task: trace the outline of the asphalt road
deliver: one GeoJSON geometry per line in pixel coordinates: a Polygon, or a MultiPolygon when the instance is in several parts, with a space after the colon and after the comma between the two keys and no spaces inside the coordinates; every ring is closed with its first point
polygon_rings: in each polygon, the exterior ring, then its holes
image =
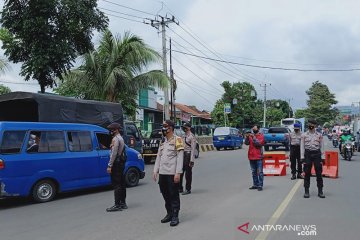
{"type": "Polygon", "coordinates": [[[7,240],[76,240],[118,239],[123,240],[149,240],[182,239],[186,240],[211,239],[331,239],[359,239],[357,232],[360,226],[360,212],[359,208],[360,190],[357,178],[360,162],[360,152],[349,162],[340,160],[339,179],[324,179],[326,199],[317,198],[315,178],[312,178],[311,193],[310,199],[303,199],[302,180],[291,181],[289,169],[287,169],[287,176],[265,177],[264,190],[260,192],[247,189],[252,184],[246,148],[239,150],[202,153],[194,168],[192,194],[181,197],[180,225],[171,229],[168,224],[161,224],[160,220],[165,214],[164,203],[157,184],[151,180],[152,165],[146,165],[147,175],[138,187],[127,189],[127,200],[129,209],[121,212],[108,213],[104,210],[113,204],[113,192],[108,189],[99,189],[62,195],[52,202],[41,204],[33,204],[25,199],[16,199],[0,200],[0,240],[7,240]],[[250,231],[250,227],[270,224],[283,228],[287,225],[315,225],[316,236],[299,236],[297,231],[250,231]],[[238,227],[249,222],[249,234],[239,231],[238,227]]]}

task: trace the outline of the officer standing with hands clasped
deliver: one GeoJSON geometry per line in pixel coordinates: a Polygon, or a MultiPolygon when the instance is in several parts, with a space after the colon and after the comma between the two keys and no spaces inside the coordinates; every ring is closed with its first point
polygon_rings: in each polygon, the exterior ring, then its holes
{"type": "Polygon", "coordinates": [[[180,185],[180,192],[183,192],[182,196],[183,195],[186,195],[191,193],[192,176],[192,169],[194,165],[195,154],[196,146],[196,139],[194,135],[191,131],[191,124],[189,123],[184,123],[182,127],[185,133],[184,140],[183,138],[184,146],[184,151],[183,170],[183,174],[181,174],[180,185]],[[185,174],[186,184],[185,188],[187,190],[184,192],[183,191],[183,178],[185,174]]]}
{"type": "Polygon", "coordinates": [[[316,176],[318,191],[318,196],[321,198],[325,198],[325,195],[323,193],[323,186],[322,169],[323,161],[322,154],[321,150],[323,149],[323,137],[321,133],[317,132],[315,128],[317,124],[316,120],[310,119],[312,120],[308,120],[308,131],[303,134],[301,138],[301,158],[304,165],[304,170],[305,174],[304,185],[305,191],[304,198],[309,198],[310,196],[309,192],[311,172],[312,167],[313,163],[314,165],[316,176]]]}
{"type": "Polygon", "coordinates": [[[294,130],[295,131],[290,134],[290,153],[291,171],[292,175],[291,180],[296,180],[296,176],[298,179],[303,179],[302,175],[302,166],[300,153],[301,135],[302,135],[300,129],[301,125],[295,122],[294,126],[294,130]],[[297,176],[296,175],[297,172],[297,176]]]}
{"type": "Polygon", "coordinates": [[[126,152],[124,140],[120,134],[121,125],[117,123],[111,123],[107,128],[109,129],[111,134],[113,138],[110,147],[110,159],[108,164],[107,171],[111,176],[111,181],[114,188],[115,205],[111,207],[106,209],[107,212],[121,211],[128,208],[126,202],[126,185],[124,171],[126,159],[126,152]]]}
{"type": "Polygon", "coordinates": [[[167,213],[165,217],[161,221],[161,223],[165,223],[170,222],[170,226],[175,226],[179,224],[179,220],[178,216],[180,208],[180,203],[179,188],[180,176],[183,171],[183,160],[184,148],[182,138],[174,135],[174,130],[175,126],[173,122],[167,119],[163,124],[162,132],[164,136],[163,140],[160,144],[156,160],[153,172],[153,177],[154,181],[158,181],[161,192],[165,201],[165,206],[167,213]]]}

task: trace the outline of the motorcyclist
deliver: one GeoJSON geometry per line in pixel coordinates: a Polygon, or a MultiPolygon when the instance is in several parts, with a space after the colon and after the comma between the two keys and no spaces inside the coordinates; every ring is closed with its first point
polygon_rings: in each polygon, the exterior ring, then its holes
{"type": "Polygon", "coordinates": [[[339,148],[340,154],[342,151],[342,147],[343,143],[345,143],[347,141],[352,141],[352,138],[350,129],[346,129],[342,135],[341,134],[339,148]]]}

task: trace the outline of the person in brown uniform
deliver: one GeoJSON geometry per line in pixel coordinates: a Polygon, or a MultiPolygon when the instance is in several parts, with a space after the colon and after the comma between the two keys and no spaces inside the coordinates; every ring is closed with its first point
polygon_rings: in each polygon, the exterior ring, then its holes
{"type": "Polygon", "coordinates": [[[316,120],[310,119],[308,122],[308,131],[302,134],[301,141],[301,158],[304,165],[304,174],[305,172],[304,185],[305,191],[304,198],[309,198],[310,196],[309,192],[310,184],[311,171],[313,164],[315,169],[318,191],[318,196],[321,198],[325,198],[325,195],[323,193],[323,184],[322,171],[323,161],[322,154],[321,150],[323,149],[323,137],[321,133],[317,132],[315,128],[317,124],[316,120]]]}
{"type": "Polygon", "coordinates": [[[108,164],[107,171],[110,175],[112,184],[114,188],[115,205],[105,210],[108,212],[120,211],[128,208],[126,202],[126,185],[124,171],[126,159],[126,153],[124,140],[120,134],[121,125],[117,123],[111,123],[107,128],[109,129],[111,134],[113,137],[112,142],[110,146],[111,149],[110,154],[110,159],[108,164]]]}
{"type": "Polygon", "coordinates": [[[160,190],[165,201],[165,206],[167,213],[165,217],[161,221],[161,223],[165,223],[170,222],[170,226],[175,226],[179,224],[179,218],[178,218],[180,207],[179,184],[180,180],[180,176],[183,171],[183,156],[184,148],[182,138],[174,135],[174,130],[175,126],[173,122],[167,119],[163,124],[162,132],[164,136],[163,140],[160,145],[154,167],[153,172],[153,177],[154,181],[158,181],[160,190]]]}
{"type": "Polygon", "coordinates": [[[192,169],[194,165],[195,154],[196,146],[196,140],[195,136],[191,131],[191,124],[189,123],[184,123],[182,127],[185,133],[183,140],[184,142],[184,151],[183,170],[183,174],[181,174],[180,185],[180,192],[183,192],[182,194],[182,195],[186,195],[191,193],[192,175],[192,169]],[[183,178],[185,174],[186,184],[185,188],[186,190],[184,193],[183,190],[183,178]]]}
{"type": "Polygon", "coordinates": [[[290,134],[290,155],[291,169],[291,173],[292,175],[291,180],[295,180],[296,178],[301,179],[303,179],[302,175],[302,166],[300,154],[300,150],[301,138],[302,135],[300,130],[301,126],[300,124],[296,123],[294,125],[294,130],[295,131],[290,134]],[[297,172],[297,177],[296,175],[297,172]]]}

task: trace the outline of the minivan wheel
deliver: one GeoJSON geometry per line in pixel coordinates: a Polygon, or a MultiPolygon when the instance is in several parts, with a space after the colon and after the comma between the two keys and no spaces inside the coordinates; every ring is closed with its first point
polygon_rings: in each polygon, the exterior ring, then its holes
{"type": "Polygon", "coordinates": [[[53,181],[49,180],[44,180],[37,182],[34,186],[32,192],[32,197],[35,202],[42,203],[50,201],[55,197],[56,193],[56,187],[53,181]]]}
{"type": "Polygon", "coordinates": [[[129,168],[127,172],[126,173],[125,177],[126,185],[129,187],[134,187],[138,185],[140,177],[139,171],[137,169],[133,168],[129,168]]]}

